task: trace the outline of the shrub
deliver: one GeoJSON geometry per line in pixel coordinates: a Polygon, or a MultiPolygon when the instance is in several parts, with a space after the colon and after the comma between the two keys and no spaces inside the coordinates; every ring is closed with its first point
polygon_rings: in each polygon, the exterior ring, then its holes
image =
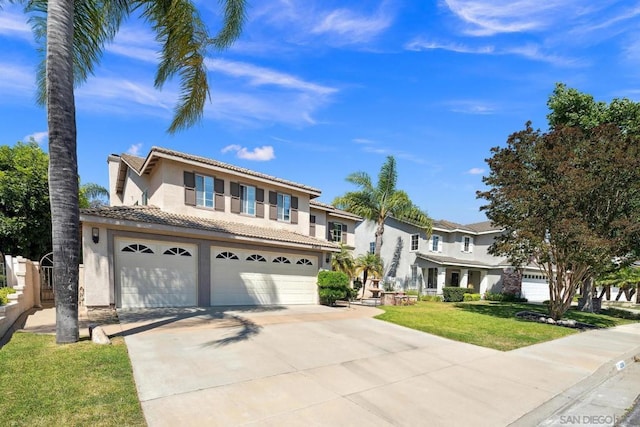
{"type": "Polygon", "coordinates": [[[470,289],[466,288],[454,287],[443,287],[443,296],[445,302],[462,302],[465,293],[469,293],[470,289]]]}
{"type": "Polygon", "coordinates": [[[526,298],[520,297],[514,294],[492,293],[487,291],[484,296],[485,300],[491,301],[508,302],[525,302],[529,301],[526,298]]]}
{"type": "Polygon", "coordinates": [[[481,294],[477,293],[465,293],[463,297],[463,301],[467,302],[474,301],[480,301],[481,299],[481,294]]]}
{"type": "Polygon", "coordinates": [[[405,291],[405,294],[409,296],[418,296],[418,291],[414,289],[410,289],[405,291]]]}
{"type": "Polygon", "coordinates": [[[443,301],[443,297],[439,295],[423,295],[420,299],[421,301],[430,302],[441,302],[443,301]]]}
{"type": "Polygon", "coordinates": [[[349,287],[349,278],[345,273],[336,271],[321,271],[318,275],[318,290],[321,304],[332,305],[338,300],[345,299],[351,299],[354,292],[354,290],[349,287]]]}
{"type": "Polygon", "coordinates": [[[0,305],[3,305],[8,304],[9,300],[8,299],[8,294],[11,294],[16,293],[16,290],[12,288],[8,287],[2,287],[4,288],[0,288],[0,305]]]}

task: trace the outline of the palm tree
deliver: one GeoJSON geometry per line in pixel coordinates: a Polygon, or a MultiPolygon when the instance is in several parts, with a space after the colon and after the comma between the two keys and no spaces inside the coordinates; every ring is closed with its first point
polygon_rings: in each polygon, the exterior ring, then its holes
{"type": "Polygon", "coordinates": [[[382,261],[378,255],[367,252],[367,253],[359,256],[356,260],[355,265],[356,269],[356,273],[358,276],[361,272],[363,274],[362,299],[365,294],[366,284],[369,274],[372,273],[376,277],[381,277],[383,270],[383,265],[382,261]]]}
{"type": "Polygon", "coordinates": [[[412,203],[406,192],[396,189],[397,177],[396,162],[394,157],[388,156],[379,173],[377,185],[373,186],[370,176],[364,172],[357,172],[348,176],[345,180],[361,188],[357,191],[348,192],[342,196],[335,199],[333,203],[336,207],[353,213],[376,223],[375,240],[375,254],[380,256],[383,242],[384,224],[386,219],[391,216],[401,220],[410,222],[422,228],[427,234],[431,233],[432,222],[426,213],[412,203]]]}
{"type": "Polygon", "coordinates": [[[47,13],[32,18],[36,36],[46,47],[45,61],[38,79],[40,86],[40,101],[46,102],[49,139],[49,178],[54,266],[53,271],[56,307],[56,343],[76,343],[79,338],[78,312],[79,240],[79,192],[77,162],[74,84],[84,82],[100,59],[105,43],[112,41],[124,19],[135,13],[150,23],[162,47],[160,61],[154,84],[160,89],[166,81],[175,76],[179,77],[181,93],[172,122],[168,129],[171,133],[194,124],[201,117],[204,105],[209,93],[204,62],[207,48],[211,46],[220,49],[227,47],[239,36],[244,18],[245,0],[225,0],[223,4],[225,9],[222,29],[216,37],[211,38],[192,0],[101,0],[85,1],[63,0],[34,0],[28,3],[27,12],[47,13]]]}
{"type": "Polygon", "coordinates": [[[98,184],[94,183],[87,183],[81,185],[79,191],[79,208],[93,208],[108,205],[109,191],[104,187],[98,184]]]}
{"type": "Polygon", "coordinates": [[[342,244],[340,246],[340,252],[333,254],[331,261],[331,266],[334,271],[339,271],[343,272],[351,279],[354,274],[354,270],[355,266],[353,257],[350,250],[348,249],[346,245],[342,244]]]}

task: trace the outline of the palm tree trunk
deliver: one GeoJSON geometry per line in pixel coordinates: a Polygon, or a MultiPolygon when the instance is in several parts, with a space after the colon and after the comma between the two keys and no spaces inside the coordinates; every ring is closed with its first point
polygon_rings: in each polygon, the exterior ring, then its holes
{"type": "Polygon", "coordinates": [[[49,136],[49,188],[52,219],[53,267],[53,275],[56,309],[56,342],[60,344],[77,342],[79,338],[78,314],[79,236],[78,181],[77,164],[75,109],[74,100],[73,51],[74,0],[49,0],[47,12],[47,40],[46,69],[47,113],[49,136]]]}

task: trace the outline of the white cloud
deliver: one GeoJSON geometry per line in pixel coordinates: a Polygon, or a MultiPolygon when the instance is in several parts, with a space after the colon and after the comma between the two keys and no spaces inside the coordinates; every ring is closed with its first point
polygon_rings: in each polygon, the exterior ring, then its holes
{"type": "Polygon", "coordinates": [[[140,152],[143,145],[142,143],[136,143],[138,144],[133,144],[128,148],[126,152],[131,155],[138,156],[140,155],[140,152]]]}
{"type": "Polygon", "coordinates": [[[48,140],[48,131],[44,131],[40,132],[36,132],[25,136],[23,140],[26,141],[30,141],[32,138],[37,144],[41,145],[47,142],[48,140]]]}
{"type": "MultiPolygon", "coordinates": [[[[23,96],[26,95],[31,98],[33,98],[35,93],[35,70],[32,68],[17,64],[0,62],[0,90],[0,94],[19,94],[23,96]]],[[[5,98],[5,101],[13,102],[13,100],[8,99],[5,97],[0,97],[0,99],[5,98]]]]}
{"type": "Polygon", "coordinates": [[[352,141],[357,144],[373,144],[376,143],[372,140],[364,138],[354,138],[352,141]]]}
{"type": "Polygon", "coordinates": [[[236,152],[236,157],[247,160],[258,161],[267,161],[271,160],[275,158],[274,150],[272,146],[267,146],[257,147],[252,150],[249,150],[245,147],[236,144],[232,144],[225,147],[221,150],[222,153],[226,153],[231,151],[236,152]]]}
{"type": "Polygon", "coordinates": [[[570,15],[574,15],[580,6],[578,0],[548,0],[544,1],[536,0],[444,0],[444,3],[453,14],[467,25],[464,31],[467,35],[486,36],[502,33],[527,32],[540,30],[550,27],[553,23],[570,15]]]}
{"type": "Polygon", "coordinates": [[[206,67],[211,71],[222,73],[230,76],[247,78],[252,86],[256,86],[271,85],[287,89],[296,90],[324,95],[335,93],[337,89],[305,81],[295,76],[270,69],[253,65],[248,63],[218,59],[206,59],[206,67]]]}
{"type": "Polygon", "coordinates": [[[33,40],[32,30],[30,26],[27,22],[26,14],[15,11],[0,9],[0,35],[19,38],[31,41],[33,40]]]}
{"type": "Polygon", "coordinates": [[[332,35],[333,40],[341,44],[353,44],[367,42],[371,40],[390,26],[392,19],[391,15],[382,10],[378,10],[373,16],[368,16],[360,15],[348,9],[336,9],[324,15],[319,23],[311,29],[311,33],[316,34],[328,34],[332,35]]]}
{"type": "Polygon", "coordinates": [[[485,46],[473,47],[458,43],[441,43],[419,39],[415,39],[405,45],[405,49],[412,51],[435,50],[445,50],[459,53],[478,54],[491,54],[495,53],[495,47],[489,45],[485,46]]]}
{"type": "Polygon", "coordinates": [[[451,101],[446,104],[452,112],[468,114],[484,115],[491,114],[495,113],[497,110],[496,106],[485,102],[473,100],[458,100],[454,101],[451,101]]]}
{"type": "Polygon", "coordinates": [[[466,173],[468,174],[475,175],[479,175],[484,173],[485,171],[484,169],[475,167],[477,168],[472,168],[467,171],[466,173]]]}

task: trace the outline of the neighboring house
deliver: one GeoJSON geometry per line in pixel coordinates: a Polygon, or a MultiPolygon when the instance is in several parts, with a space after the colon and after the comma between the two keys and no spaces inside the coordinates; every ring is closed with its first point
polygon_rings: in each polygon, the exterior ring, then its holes
{"type": "Polygon", "coordinates": [[[359,217],[313,200],[321,195],[319,189],[206,158],[157,147],[153,147],[145,158],[125,154],[108,156],[110,207],[87,209],[81,212],[85,284],[84,301],[87,306],[146,307],[281,304],[317,304],[316,277],[319,269],[330,268],[331,253],[339,250],[339,243],[355,247],[354,229],[359,217]]]}
{"type": "MultiPolygon", "coordinates": [[[[465,225],[442,220],[434,221],[432,234],[428,236],[421,228],[408,222],[389,217],[385,222],[381,255],[384,266],[384,281],[393,283],[396,288],[409,289],[419,289],[422,293],[441,294],[444,286],[456,286],[473,288],[475,293],[494,292],[501,292],[504,277],[513,275],[513,269],[505,258],[495,257],[487,252],[495,237],[502,233],[502,229],[496,227],[489,221],[465,225]]],[[[545,278],[535,268],[526,268],[522,275],[521,294],[532,301],[541,301],[549,298],[548,289],[545,278]]],[[[375,222],[363,221],[356,226],[356,254],[374,251],[375,222]]]]}

